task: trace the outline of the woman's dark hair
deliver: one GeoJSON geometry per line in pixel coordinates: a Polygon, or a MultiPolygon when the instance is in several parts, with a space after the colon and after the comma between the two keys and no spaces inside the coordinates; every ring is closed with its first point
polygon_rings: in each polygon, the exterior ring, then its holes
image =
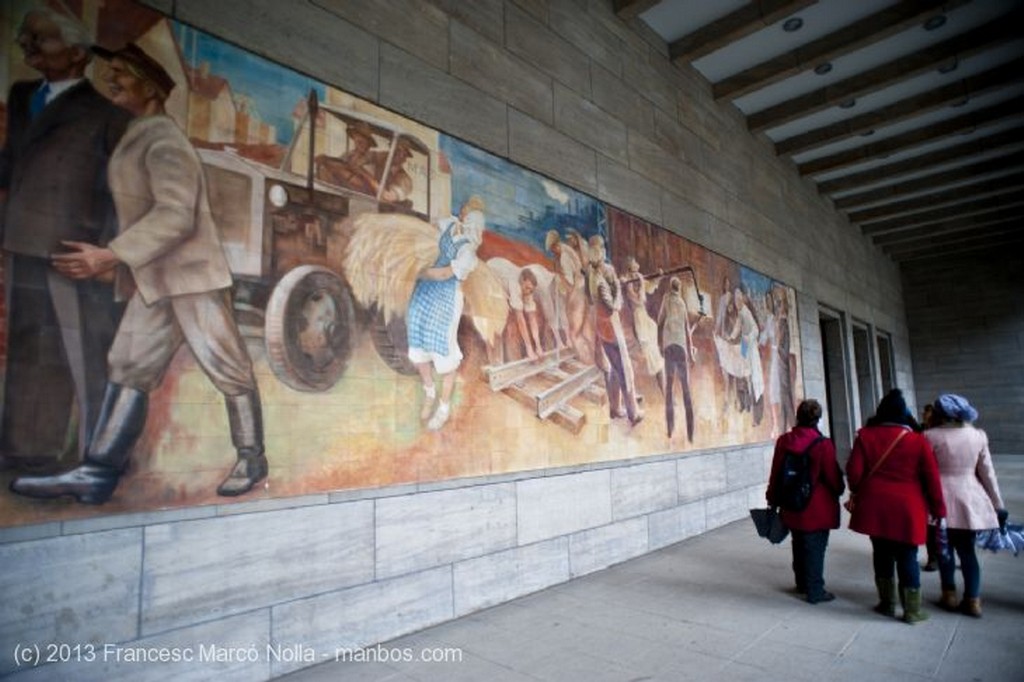
{"type": "Polygon", "coordinates": [[[877,407],[875,415],[868,420],[867,424],[871,426],[885,423],[905,425],[918,430],[919,426],[907,406],[906,402],[900,389],[891,389],[883,398],[877,407]]]}
{"type": "Polygon", "coordinates": [[[796,417],[797,426],[815,427],[818,423],[822,415],[822,408],[819,402],[813,399],[808,399],[801,402],[797,408],[796,417]]]}

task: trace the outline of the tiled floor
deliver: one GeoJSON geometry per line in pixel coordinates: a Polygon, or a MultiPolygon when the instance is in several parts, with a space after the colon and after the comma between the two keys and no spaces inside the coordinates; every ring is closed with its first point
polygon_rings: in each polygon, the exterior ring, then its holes
{"type": "MultiPolygon", "coordinates": [[[[772,546],[756,536],[749,520],[744,520],[657,552],[562,585],[382,645],[374,655],[461,656],[461,660],[445,662],[402,661],[330,663],[287,676],[288,682],[357,681],[362,682],[455,681],[698,681],[899,680],[999,681],[1024,680],[1024,556],[982,554],[984,618],[977,620],[928,608],[932,619],[913,627],[871,612],[875,599],[868,538],[842,529],[831,534],[825,578],[837,601],[809,606],[790,591],[789,545],[772,546]]],[[[1001,456],[995,465],[1012,521],[1024,517],[1024,456],[1001,456]]],[[[926,600],[935,601],[939,593],[937,573],[922,573],[926,600]]]]}

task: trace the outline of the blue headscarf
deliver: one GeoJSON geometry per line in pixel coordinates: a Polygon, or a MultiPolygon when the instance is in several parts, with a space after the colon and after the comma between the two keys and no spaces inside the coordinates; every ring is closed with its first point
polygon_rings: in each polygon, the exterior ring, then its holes
{"type": "Polygon", "coordinates": [[[979,415],[976,409],[970,404],[966,398],[956,394],[948,393],[939,396],[934,403],[934,408],[942,418],[965,422],[972,422],[976,420],[979,415]]]}

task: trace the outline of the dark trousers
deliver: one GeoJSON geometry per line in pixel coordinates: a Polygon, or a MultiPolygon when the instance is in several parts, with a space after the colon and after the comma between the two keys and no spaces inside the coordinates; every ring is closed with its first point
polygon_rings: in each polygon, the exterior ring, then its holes
{"type": "Polygon", "coordinates": [[[964,581],[964,598],[977,598],[980,593],[980,566],[976,552],[976,543],[977,535],[975,531],[963,529],[948,529],[947,533],[949,542],[953,552],[946,553],[945,558],[940,554],[939,565],[940,577],[943,590],[955,591],[956,587],[955,576],[956,562],[953,551],[959,559],[964,581]]]}
{"type": "Polygon", "coordinates": [[[114,303],[112,285],[100,282],[68,280],[56,273],[47,259],[8,254],[5,261],[7,320],[7,357],[2,420],[0,424],[0,450],[9,457],[31,457],[57,460],[70,453],[77,438],[78,452],[83,454],[99,414],[107,378],[107,356],[120,316],[119,307],[114,303]],[[73,418],[75,403],[77,407],[77,426],[73,418]]]}
{"type": "Polygon", "coordinates": [[[666,368],[666,416],[668,437],[672,436],[675,423],[675,413],[674,384],[677,376],[681,387],[681,392],[686,420],[686,430],[688,441],[693,443],[694,423],[694,417],[692,400],[688,377],[687,352],[677,344],[671,344],[665,348],[664,352],[666,368]]]}
{"type": "Polygon", "coordinates": [[[601,342],[610,369],[605,373],[606,388],[609,398],[610,416],[616,419],[624,401],[626,414],[631,422],[637,422],[637,404],[632,377],[627,377],[626,372],[631,371],[631,367],[627,370],[626,362],[628,358],[624,359],[617,342],[601,342]]]}
{"type": "Polygon", "coordinates": [[[872,536],[871,541],[873,549],[873,562],[875,578],[885,580],[893,578],[894,566],[900,589],[920,589],[920,569],[917,559],[917,545],[910,544],[872,536]]]}
{"type": "Polygon", "coordinates": [[[927,526],[926,544],[927,554],[927,563],[938,562],[940,554],[938,543],[936,526],[930,523],[927,526]]]}
{"type": "Polygon", "coordinates": [[[830,531],[826,529],[817,531],[804,531],[792,530],[792,548],[793,560],[792,565],[797,589],[807,594],[809,600],[814,600],[821,597],[824,592],[824,558],[830,531]]]}

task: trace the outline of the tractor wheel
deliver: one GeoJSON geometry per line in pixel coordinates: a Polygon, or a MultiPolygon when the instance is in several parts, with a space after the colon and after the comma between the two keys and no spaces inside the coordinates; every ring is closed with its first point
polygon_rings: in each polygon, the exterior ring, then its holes
{"type": "Polygon", "coordinates": [[[355,317],[351,294],[346,283],[334,272],[321,266],[303,265],[288,272],[274,288],[267,306],[265,328],[265,341],[270,365],[277,377],[288,386],[303,392],[323,392],[333,387],[344,373],[352,352],[352,329],[355,317]]]}

